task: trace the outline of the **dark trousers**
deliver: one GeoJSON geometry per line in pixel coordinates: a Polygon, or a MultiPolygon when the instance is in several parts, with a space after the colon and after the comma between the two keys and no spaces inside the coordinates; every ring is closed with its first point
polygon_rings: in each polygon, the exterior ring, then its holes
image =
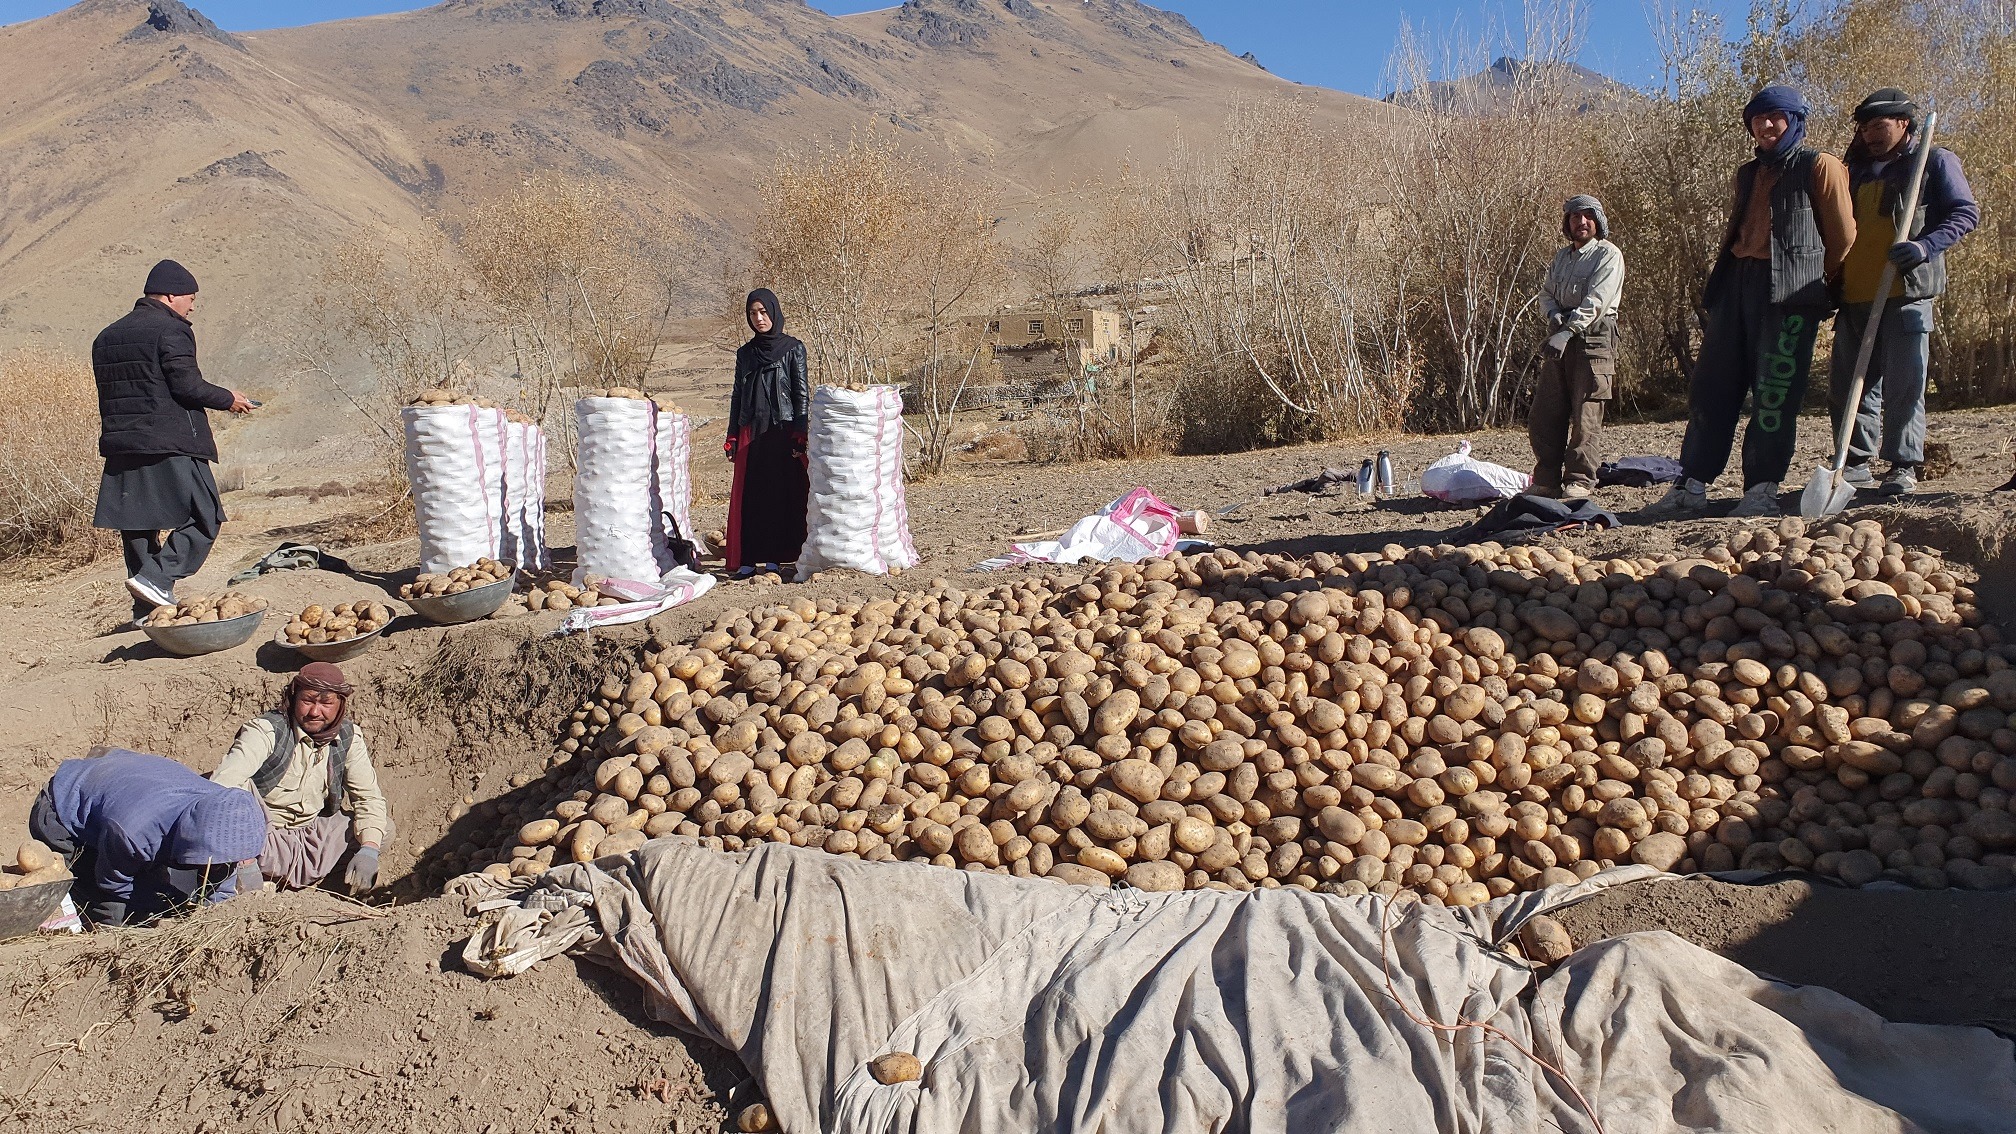
{"type": "Polygon", "coordinates": [[[1543,358],[1529,415],[1528,430],[1535,461],[1532,477],[1535,487],[1551,490],[1578,483],[1594,488],[1601,456],[1598,441],[1606,401],[1596,395],[1607,395],[1607,381],[1600,382],[1580,339],[1572,341],[1561,359],[1543,358]]]}
{"type": "MultiPolygon", "coordinates": [[[[218,534],[217,527],[198,517],[170,532],[164,541],[158,531],[121,531],[125,567],[129,576],[136,576],[170,591],[178,580],[194,575],[204,564],[218,534]]],[[[135,599],[135,613],[138,618],[152,612],[152,604],[135,599]]]]}
{"type": "Polygon", "coordinates": [[[82,914],[94,924],[117,925],[125,921],[126,903],[104,893],[96,883],[94,853],[90,848],[81,846],[79,838],[58,820],[49,789],[45,787],[31,806],[28,827],[29,837],[41,842],[62,858],[73,876],[70,893],[73,902],[82,914]]]}
{"type": "Polygon", "coordinates": [[[1796,442],[1796,417],[1804,398],[1821,314],[1811,310],[1783,308],[1770,302],[1771,266],[1766,260],[1737,259],[1709,309],[1702,350],[1690,385],[1690,418],[1680,457],[1687,477],[1706,484],[1714,482],[1726,468],[1746,396],[1750,402],[1750,420],[1743,439],[1742,464],[1745,490],[1766,482],[1781,483],[1789,472],[1796,442]]]}

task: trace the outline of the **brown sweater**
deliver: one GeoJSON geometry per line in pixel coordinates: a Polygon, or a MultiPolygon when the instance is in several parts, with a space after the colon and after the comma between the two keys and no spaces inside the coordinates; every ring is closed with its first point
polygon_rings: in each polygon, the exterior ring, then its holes
{"type": "MultiPolygon", "coordinates": [[[[1855,240],[1856,228],[1847,167],[1838,157],[1821,152],[1812,164],[1809,190],[1818,227],[1825,247],[1825,275],[1830,280],[1836,277],[1855,240]]],[[[1754,187],[1731,250],[1734,257],[1769,261],[1771,257],[1771,199],[1779,171],[1767,165],[1759,167],[1754,187]]]]}

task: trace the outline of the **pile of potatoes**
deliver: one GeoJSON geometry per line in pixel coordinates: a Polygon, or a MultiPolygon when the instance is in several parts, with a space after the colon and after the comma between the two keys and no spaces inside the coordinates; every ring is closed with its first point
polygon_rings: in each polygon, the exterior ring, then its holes
{"type": "Polygon", "coordinates": [[[468,566],[456,568],[446,573],[422,573],[411,583],[401,585],[398,592],[400,598],[407,600],[417,597],[436,597],[455,594],[513,578],[516,570],[510,565],[485,557],[468,566]]]}
{"type": "Polygon", "coordinates": [[[357,600],[326,609],[319,604],[310,605],[284,628],[285,640],[293,645],[339,643],[377,632],[392,621],[394,615],[384,603],[367,600],[357,600]]]}
{"type": "Polygon", "coordinates": [[[195,598],[176,606],[158,606],[145,619],[146,624],[155,626],[188,625],[204,622],[223,621],[266,610],[268,600],[235,591],[229,591],[219,595],[195,598]]]}
{"type": "Polygon", "coordinates": [[[410,403],[414,406],[483,406],[487,409],[490,404],[486,398],[478,398],[472,393],[465,393],[459,389],[449,389],[445,386],[432,389],[421,389],[418,397],[410,403]]]}
{"type": "Polygon", "coordinates": [[[0,891],[67,880],[72,877],[62,858],[41,842],[30,839],[18,847],[12,869],[0,869],[0,891]]]}
{"type": "Polygon", "coordinates": [[[877,601],[809,601],[727,613],[689,645],[660,640],[575,711],[548,773],[475,810],[502,841],[459,845],[450,862],[505,877],[631,850],[650,838],[680,832],[721,850],[780,840],[837,854],[1158,890],[1295,886],[1467,905],[1637,862],[1675,871],[1803,868],[1859,885],[1887,877],[1923,887],[2001,888],[2015,883],[2016,654],[1980,616],[1970,588],[1934,553],[1904,549],[1872,521],[1809,528],[1794,517],[1740,530],[1696,557],[1588,559],[1570,550],[1485,544],[1294,559],[1222,550],[1076,574],[1026,574],[971,593],[946,584],[877,601]]]}
{"type": "Polygon", "coordinates": [[[625,600],[601,593],[597,586],[598,581],[592,577],[584,581],[589,585],[579,588],[564,579],[550,580],[534,585],[525,596],[527,606],[534,611],[567,611],[573,609],[600,606],[619,605],[625,600]]]}

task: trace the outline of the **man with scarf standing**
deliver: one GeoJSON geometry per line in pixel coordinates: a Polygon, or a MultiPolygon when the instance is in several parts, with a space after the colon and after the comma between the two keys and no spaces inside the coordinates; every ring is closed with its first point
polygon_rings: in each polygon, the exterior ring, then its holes
{"type": "Polygon", "coordinates": [[[1577,195],[1564,203],[1562,233],[1569,243],[1557,253],[1548,271],[1540,297],[1549,332],[1529,419],[1529,437],[1535,456],[1532,492],[1537,495],[1587,498],[1594,490],[1600,457],[1597,441],[1605,403],[1611,399],[1615,365],[1614,338],[1625,270],[1622,253],[1608,240],[1609,224],[1601,203],[1593,196],[1577,195]]]}
{"type": "Polygon", "coordinates": [[[205,561],[225,518],[211,466],[219,458],[206,410],[249,413],[254,406],[244,394],[205,382],[198,366],[191,318],[198,289],[194,275],[174,260],[162,260],[151,270],[133,310],[99,334],[91,349],[101,420],[100,455],[106,460],[92,525],[120,531],[136,619],[158,606],[175,604],[175,582],[196,573],[205,561]]]}
{"type": "Polygon", "coordinates": [[[1887,87],[1870,95],[1853,111],[1858,130],[1846,156],[1858,234],[1845,262],[1832,351],[1831,417],[1838,432],[1844,413],[1857,355],[1885,264],[1894,265],[1897,273],[1879,326],[1852,435],[1843,479],[1860,489],[1876,486],[1869,461],[1879,454],[1891,467],[1881,489],[1887,495],[1905,495],[1915,490],[1927,432],[1925,400],[1934,299],[1945,290],[1945,252],[1979,225],[1979,209],[1956,155],[1936,145],[1928,156],[1922,194],[1914,217],[1899,216],[1919,141],[1919,109],[1902,90],[1887,87]]]}
{"type": "Polygon", "coordinates": [[[343,881],[356,894],[377,886],[380,848],[392,829],[387,800],[379,785],[362,732],[347,717],[347,701],[353,691],[338,666],[317,661],[304,667],[287,689],[283,707],[246,723],[211,778],[217,784],[250,790],[264,799],[271,824],[265,848],[257,860],[262,876],[282,888],[297,889],[318,885],[354,847],[343,881]]]}
{"type": "Polygon", "coordinates": [[[1780,488],[1794,454],[1797,414],[1803,400],[1819,323],[1833,307],[1831,288],[1856,237],[1845,166],[1839,159],[1803,145],[1809,108],[1800,93],[1782,85],[1762,89],[1744,109],[1745,125],[1756,145],[1755,157],[1737,170],[1733,206],[1716,263],[1703,294],[1707,315],[1703,344],[1690,386],[1690,418],[1681,454],[1682,480],[1645,514],[1656,519],[1698,513],[1707,507],[1707,489],[1726,468],[1746,393],[1752,406],[1741,455],[1745,491],[1732,516],[1776,515],[1780,488]]]}

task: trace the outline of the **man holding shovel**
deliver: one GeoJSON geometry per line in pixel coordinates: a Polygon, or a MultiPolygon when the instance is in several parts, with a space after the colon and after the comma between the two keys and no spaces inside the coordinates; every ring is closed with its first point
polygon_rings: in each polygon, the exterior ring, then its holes
{"type": "Polygon", "coordinates": [[[1843,473],[1844,482],[1858,489],[1876,486],[1869,462],[1879,454],[1891,467],[1880,489],[1887,495],[1905,495],[1915,490],[1927,432],[1925,401],[1933,300],[1945,289],[1944,253],[1977,226],[1980,212],[1956,155],[1935,145],[1929,153],[1915,215],[1901,217],[1916,152],[1924,137],[1919,109],[1900,89],[1886,88],[1870,95],[1853,111],[1858,128],[1846,156],[1857,234],[1843,266],[1840,310],[1836,318],[1831,371],[1831,414],[1837,433],[1847,413],[1855,361],[1886,264],[1895,266],[1888,301],[1877,327],[1843,473]]]}
{"type": "Polygon", "coordinates": [[[1736,171],[1734,204],[1718,258],[1704,291],[1707,322],[1702,349],[1690,385],[1690,419],[1681,453],[1683,479],[1644,515],[1665,519],[1704,511],[1708,488],[1726,468],[1746,394],[1752,407],[1741,453],[1745,493],[1731,515],[1760,516],[1779,513],[1778,494],[1794,454],[1797,414],[1804,396],[1818,325],[1834,306],[1829,288],[1856,237],[1843,162],[1804,145],[1808,104],[1791,87],[1771,86],[1759,91],[1744,109],[1745,125],[1755,145],[1755,157],[1736,171]]]}

